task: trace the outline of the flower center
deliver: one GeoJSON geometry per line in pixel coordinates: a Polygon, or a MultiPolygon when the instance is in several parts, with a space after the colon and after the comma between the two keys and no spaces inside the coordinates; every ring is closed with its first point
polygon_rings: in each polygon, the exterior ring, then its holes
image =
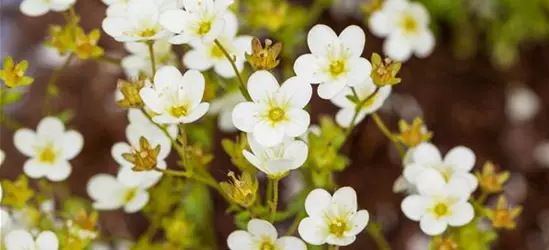
{"type": "Polygon", "coordinates": [[[267,239],[265,240],[261,243],[261,244],[259,248],[259,250],[274,250],[276,249],[272,242],[268,239],[267,239]]]}
{"type": "Polygon", "coordinates": [[[284,110],[279,107],[274,107],[269,110],[268,115],[269,120],[273,122],[278,122],[284,119],[285,115],[285,114],[284,110]]]}
{"type": "Polygon", "coordinates": [[[199,24],[197,31],[196,31],[198,35],[205,35],[211,30],[212,22],[210,21],[204,21],[200,23],[199,24]]]}
{"type": "Polygon", "coordinates": [[[449,209],[447,205],[448,204],[443,203],[439,203],[435,205],[433,209],[433,212],[436,218],[440,218],[445,216],[449,213],[449,209]]]}
{"type": "Polygon", "coordinates": [[[332,77],[336,77],[340,75],[345,72],[346,68],[345,66],[345,62],[341,60],[337,60],[332,62],[329,67],[329,73],[330,73],[332,77]]]}
{"type": "Polygon", "coordinates": [[[224,57],[224,53],[223,52],[218,46],[214,44],[211,49],[210,53],[213,58],[222,58],[224,57]]]}
{"type": "Polygon", "coordinates": [[[407,33],[417,33],[418,29],[418,25],[417,21],[412,15],[408,14],[404,14],[404,15],[401,22],[401,28],[407,33]]]}
{"type": "Polygon", "coordinates": [[[39,152],[38,156],[38,160],[43,163],[53,164],[56,160],[57,156],[55,151],[52,145],[47,145],[39,152]]]}
{"type": "Polygon", "coordinates": [[[330,234],[334,235],[338,237],[342,237],[344,234],[347,228],[347,222],[341,219],[334,219],[330,222],[329,226],[329,230],[330,234]]]}
{"type": "Polygon", "coordinates": [[[146,28],[148,29],[141,30],[137,35],[141,37],[150,37],[155,35],[158,31],[156,28],[146,28]]]}
{"type": "Polygon", "coordinates": [[[135,188],[131,188],[133,189],[129,189],[125,192],[123,197],[124,203],[128,203],[133,200],[136,197],[137,193],[137,189],[135,188]]]}
{"type": "Polygon", "coordinates": [[[188,112],[188,105],[182,105],[178,106],[172,106],[170,110],[167,112],[173,116],[178,118],[183,116],[187,116],[188,112]]]}

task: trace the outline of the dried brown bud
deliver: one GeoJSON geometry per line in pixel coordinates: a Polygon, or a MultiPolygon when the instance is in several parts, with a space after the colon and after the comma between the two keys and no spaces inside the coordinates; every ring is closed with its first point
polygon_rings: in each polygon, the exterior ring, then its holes
{"type": "Polygon", "coordinates": [[[260,40],[254,37],[251,42],[252,46],[252,54],[246,54],[246,59],[253,68],[257,70],[269,70],[276,67],[279,63],[278,57],[282,49],[282,43],[277,43],[272,46],[272,41],[268,39],[265,40],[265,47],[262,46],[260,40]]]}

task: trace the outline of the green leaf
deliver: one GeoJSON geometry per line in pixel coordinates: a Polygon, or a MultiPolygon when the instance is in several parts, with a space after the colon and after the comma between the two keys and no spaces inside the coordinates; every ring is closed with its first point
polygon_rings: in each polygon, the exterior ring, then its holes
{"type": "Polygon", "coordinates": [[[24,94],[25,93],[16,89],[3,89],[1,90],[0,91],[0,106],[8,105],[14,103],[18,101],[23,97],[24,94]]]}
{"type": "Polygon", "coordinates": [[[358,100],[358,99],[355,95],[349,94],[351,95],[347,95],[346,98],[353,103],[356,104],[360,102],[360,100],[358,100]]]}

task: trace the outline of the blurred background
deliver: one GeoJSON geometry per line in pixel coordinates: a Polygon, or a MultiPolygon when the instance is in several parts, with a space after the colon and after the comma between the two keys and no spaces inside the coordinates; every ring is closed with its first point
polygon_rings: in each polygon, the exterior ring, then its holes
{"type": "MultiPolygon", "coordinates": [[[[525,207],[515,230],[502,232],[492,249],[513,250],[520,249],[549,250],[549,0],[422,0],[430,13],[432,28],[436,35],[436,46],[433,53],[425,59],[414,58],[404,63],[400,75],[403,80],[383,107],[380,115],[392,130],[396,130],[398,119],[412,120],[416,116],[423,117],[428,128],[434,132],[433,143],[444,152],[458,144],[472,148],[477,157],[477,170],[486,161],[492,161],[500,168],[512,172],[505,190],[511,204],[521,204],[525,207]]],[[[73,173],[68,182],[73,193],[86,197],[85,184],[92,175],[101,172],[116,173],[118,167],[109,154],[113,143],[125,140],[126,112],[115,105],[114,94],[117,78],[123,78],[123,71],[117,66],[89,61],[75,60],[62,74],[58,82],[59,96],[51,102],[59,110],[71,109],[74,116],[68,124],[82,133],[85,139],[84,149],[72,163],[73,173]]],[[[384,233],[394,249],[425,250],[430,240],[420,232],[417,223],[406,219],[399,209],[403,195],[392,193],[393,182],[401,173],[401,165],[396,151],[372,121],[366,120],[357,126],[343,151],[352,159],[352,165],[336,177],[340,186],[350,185],[358,191],[359,207],[368,209],[375,220],[383,225],[384,233]]],[[[5,107],[6,114],[25,127],[35,128],[40,119],[46,83],[51,73],[63,60],[56,51],[43,46],[49,23],[63,24],[63,17],[55,12],[34,19],[20,14],[18,0],[2,0],[0,11],[0,38],[1,58],[11,54],[17,61],[26,59],[31,63],[27,75],[35,77],[35,83],[29,88],[23,100],[5,107]]],[[[289,1],[289,9],[263,13],[283,17],[280,25],[266,30],[255,27],[244,20],[242,32],[278,41],[292,35],[297,38],[286,44],[281,64],[293,64],[293,57],[306,52],[305,34],[314,23],[328,24],[338,33],[349,24],[359,24],[367,33],[364,55],[368,59],[373,52],[382,53],[382,40],[368,33],[364,10],[379,3],[358,0],[312,1],[289,1]],[[299,29],[286,28],[309,14],[316,18],[299,29]]],[[[131,237],[141,234],[147,228],[147,220],[139,215],[128,215],[121,212],[101,212],[100,222],[103,233],[131,237]]],[[[6,161],[0,169],[0,178],[13,179],[20,174],[25,157],[13,147],[13,131],[2,124],[0,135],[0,148],[6,152],[6,161]]],[[[76,6],[83,27],[88,30],[99,27],[105,15],[105,5],[99,0],[78,0],[76,6]]],[[[213,197],[218,245],[224,246],[227,235],[234,230],[231,216],[225,214],[226,205],[217,194],[213,197]]],[[[224,179],[227,170],[232,168],[230,161],[219,145],[220,139],[235,135],[216,131],[215,158],[212,171],[219,180],[224,179]]],[[[312,124],[317,123],[320,114],[335,115],[336,107],[315,95],[312,104],[312,124]]],[[[111,57],[121,57],[126,54],[121,44],[104,34],[99,43],[111,57]]],[[[342,249],[375,249],[374,242],[364,232],[354,244],[342,249]]],[[[297,183],[282,185],[288,191],[297,183]]],[[[492,196],[489,203],[496,203],[492,196]]]]}

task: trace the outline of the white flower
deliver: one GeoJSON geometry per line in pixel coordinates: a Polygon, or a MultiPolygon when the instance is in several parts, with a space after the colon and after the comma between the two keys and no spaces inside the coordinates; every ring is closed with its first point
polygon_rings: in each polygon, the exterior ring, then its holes
{"type": "Polygon", "coordinates": [[[123,142],[119,142],[113,145],[111,152],[112,155],[115,160],[121,167],[118,174],[118,178],[127,179],[133,185],[146,182],[144,185],[151,186],[155,184],[160,180],[162,173],[156,170],[142,171],[133,171],[134,164],[124,159],[122,155],[127,153],[136,154],[140,154],[145,153],[140,145],[140,138],[145,138],[149,143],[151,148],[160,147],[160,151],[157,156],[155,168],[164,169],[167,167],[165,159],[169,154],[171,150],[171,140],[159,129],[154,129],[145,125],[130,123],[126,128],[126,136],[129,143],[123,142]]]}
{"type": "Polygon", "coordinates": [[[470,222],[474,216],[474,211],[473,207],[467,200],[470,193],[467,189],[468,180],[459,177],[453,178],[447,184],[442,175],[433,168],[422,173],[418,179],[418,188],[419,194],[410,195],[403,200],[401,204],[401,208],[404,214],[412,220],[420,222],[420,227],[422,231],[429,235],[438,235],[444,232],[448,225],[457,227],[462,226],[470,222]]]}
{"type": "Polygon", "coordinates": [[[50,0],[46,1],[42,0],[22,0],[20,7],[20,11],[24,14],[28,16],[40,16],[45,14],[50,11],[61,12],[66,10],[74,4],[76,0],[50,0]]]}
{"type": "MultiPolygon", "coordinates": [[[[162,132],[158,126],[146,117],[140,109],[128,109],[128,118],[129,124],[137,124],[143,126],[143,129],[150,131],[144,132],[150,135],[156,135],[162,137],[166,137],[166,135],[162,132]]],[[[168,126],[164,126],[172,139],[176,139],[179,132],[177,125],[170,125],[168,126]]],[[[152,115],[150,111],[147,113],[152,115]]]]}
{"type": "Polygon", "coordinates": [[[506,96],[506,114],[510,121],[516,123],[526,122],[532,120],[539,112],[540,108],[540,99],[536,93],[530,89],[525,87],[516,87],[507,91],[506,96]]]}
{"type": "Polygon", "coordinates": [[[193,70],[189,70],[182,76],[178,69],[172,66],[166,66],[159,69],[154,78],[154,85],[149,84],[140,90],[140,95],[148,108],[159,115],[154,117],[153,120],[158,123],[165,124],[190,123],[195,121],[202,117],[208,110],[209,104],[201,101],[204,93],[205,85],[205,80],[203,76],[199,71],[193,70]]]}
{"type": "Polygon", "coordinates": [[[314,84],[320,83],[317,91],[319,96],[324,99],[331,99],[343,90],[345,86],[353,86],[370,80],[371,64],[367,59],[361,57],[365,42],[365,35],[363,30],[356,25],[352,25],[343,30],[339,36],[329,27],[325,25],[316,25],[309,31],[307,41],[311,54],[302,55],[295,61],[294,68],[296,75],[301,77],[314,84]]]}
{"type": "Polygon", "coordinates": [[[287,236],[279,238],[275,227],[267,221],[258,219],[251,219],[248,223],[247,231],[240,230],[232,232],[228,237],[227,243],[230,250],[263,250],[267,249],[280,250],[306,250],[307,248],[304,242],[297,237],[287,236]]]}
{"type": "MultiPolygon", "coordinates": [[[[236,75],[229,61],[226,57],[221,49],[212,41],[206,42],[194,41],[190,43],[193,49],[184,54],[183,62],[187,68],[205,71],[213,67],[216,73],[223,77],[228,78],[234,77],[236,75]]],[[[227,11],[225,15],[225,24],[222,33],[219,34],[218,40],[229,54],[236,59],[235,63],[239,72],[244,68],[245,57],[245,53],[251,53],[251,43],[252,37],[248,36],[240,36],[236,37],[238,29],[237,17],[232,12],[227,11]]]]}
{"type": "Polygon", "coordinates": [[[384,53],[395,60],[401,61],[405,61],[409,59],[413,53],[419,57],[426,57],[431,53],[435,44],[435,39],[432,33],[429,29],[429,15],[422,4],[415,2],[410,2],[407,0],[387,0],[379,11],[372,14],[369,20],[369,27],[372,33],[379,37],[387,37],[383,46],[384,53]]]}
{"type": "MultiPolygon", "coordinates": [[[[123,45],[127,51],[131,53],[130,55],[126,56],[122,59],[121,64],[127,77],[131,79],[135,79],[139,77],[140,73],[144,73],[148,76],[152,75],[152,70],[150,56],[148,46],[147,44],[139,42],[128,42],[123,45]]],[[[173,64],[177,61],[175,54],[171,50],[172,46],[167,39],[159,39],[154,42],[153,48],[156,66],[159,68],[165,65],[173,64]]]]}
{"type": "Polygon", "coordinates": [[[336,191],[332,197],[326,190],[320,189],[316,189],[310,192],[305,201],[305,209],[309,217],[305,218],[300,222],[298,230],[301,237],[308,243],[314,245],[321,245],[326,243],[331,245],[344,246],[348,245],[354,242],[357,236],[366,226],[369,220],[369,213],[365,210],[361,210],[357,211],[357,198],[355,190],[350,187],[342,187],[336,191]]]}
{"type": "Polygon", "coordinates": [[[226,132],[234,132],[238,130],[234,125],[232,119],[232,113],[234,108],[237,104],[245,101],[245,99],[242,95],[240,91],[233,91],[233,92],[226,94],[220,98],[217,99],[211,102],[211,105],[208,112],[210,114],[218,115],[217,123],[220,130],[226,132]]]}
{"type": "Polygon", "coordinates": [[[233,111],[233,124],[240,130],[246,132],[253,133],[255,139],[261,144],[268,147],[273,146],[281,142],[285,136],[292,137],[297,137],[304,133],[307,129],[310,123],[310,116],[303,108],[307,105],[311,98],[312,92],[312,87],[301,78],[295,76],[288,79],[280,86],[274,76],[269,71],[257,71],[249,77],[247,86],[248,92],[253,100],[253,102],[244,102],[237,105],[233,111]]]}
{"type": "Polygon", "coordinates": [[[94,200],[93,207],[99,210],[115,210],[123,207],[125,212],[132,213],[139,211],[149,202],[149,194],[146,190],[155,184],[150,181],[146,180],[137,184],[135,180],[125,178],[119,173],[118,177],[106,174],[97,174],[90,179],[87,185],[87,191],[89,196],[94,200]]]}
{"type": "Polygon", "coordinates": [[[41,120],[37,127],[36,132],[26,128],[18,130],[14,136],[14,143],[16,148],[25,155],[31,158],[25,162],[23,169],[24,173],[31,178],[37,179],[44,177],[51,181],[62,181],[68,178],[72,170],[69,161],[77,156],[83,147],[83,138],[81,134],[76,131],[72,130],[65,131],[65,126],[58,118],[52,117],[46,117],[41,120]]]}
{"type": "Polygon", "coordinates": [[[6,248],[8,250],[55,250],[59,249],[59,241],[56,235],[51,231],[43,231],[34,239],[32,235],[28,231],[24,230],[14,230],[9,232],[4,239],[6,248]]]}
{"type": "MultiPolygon", "coordinates": [[[[359,102],[365,101],[360,110],[353,126],[359,123],[369,114],[376,112],[384,103],[391,93],[391,86],[380,87],[376,92],[377,87],[370,81],[354,86],[354,89],[357,94],[359,102]],[[372,97],[371,95],[375,93],[372,97]]],[[[332,103],[340,108],[336,115],[336,120],[337,124],[344,128],[349,127],[356,111],[356,104],[350,101],[347,97],[349,95],[353,95],[351,88],[347,87],[331,100],[332,103]]]]}
{"type": "Polygon", "coordinates": [[[308,145],[302,141],[289,138],[285,138],[283,141],[275,146],[269,147],[265,147],[260,144],[253,138],[252,134],[248,133],[248,142],[252,151],[243,150],[244,157],[254,166],[271,177],[280,177],[286,174],[288,171],[296,169],[302,166],[306,161],[308,153],[308,145]]]}
{"type": "Polygon", "coordinates": [[[163,13],[160,18],[160,22],[167,30],[178,34],[171,38],[170,42],[174,44],[181,44],[195,41],[206,42],[212,42],[221,32],[224,25],[224,16],[228,7],[233,2],[228,0],[200,0],[183,0],[183,4],[184,10],[181,9],[169,10],[163,13]]]}
{"type": "Polygon", "coordinates": [[[128,3],[125,15],[117,16],[108,16],[103,20],[102,27],[105,32],[116,40],[121,42],[140,41],[154,40],[169,36],[171,34],[161,26],[159,22],[159,17],[162,10],[160,4],[154,0],[130,0],[128,3]]]}
{"type": "Polygon", "coordinates": [[[476,156],[472,150],[463,146],[457,146],[450,150],[443,159],[439,150],[432,143],[423,143],[417,146],[416,146],[412,154],[412,163],[405,166],[404,171],[404,177],[412,184],[417,185],[418,181],[417,178],[425,171],[429,169],[434,169],[440,172],[447,182],[454,178],[462,178],[467,180],[469,184],[466,188],[470,193],[474,191],[477,188],[478,182],[474,175],[469,172],[475,166],[476,156]]]}
{"type": "MultiPolygon", "coordinates": [[[[123,16],[127,15],[128,5],[131,1],[127,0],[102,0],[108,7],[106,12],[107,16],[112,16],[110,17],[119,16],[123,16]]],[[[179,0],[154,0],[154,1],[159,7],[160,12],[162,12],[169,9],[176,9],[180,7],[179,0]]]]}

